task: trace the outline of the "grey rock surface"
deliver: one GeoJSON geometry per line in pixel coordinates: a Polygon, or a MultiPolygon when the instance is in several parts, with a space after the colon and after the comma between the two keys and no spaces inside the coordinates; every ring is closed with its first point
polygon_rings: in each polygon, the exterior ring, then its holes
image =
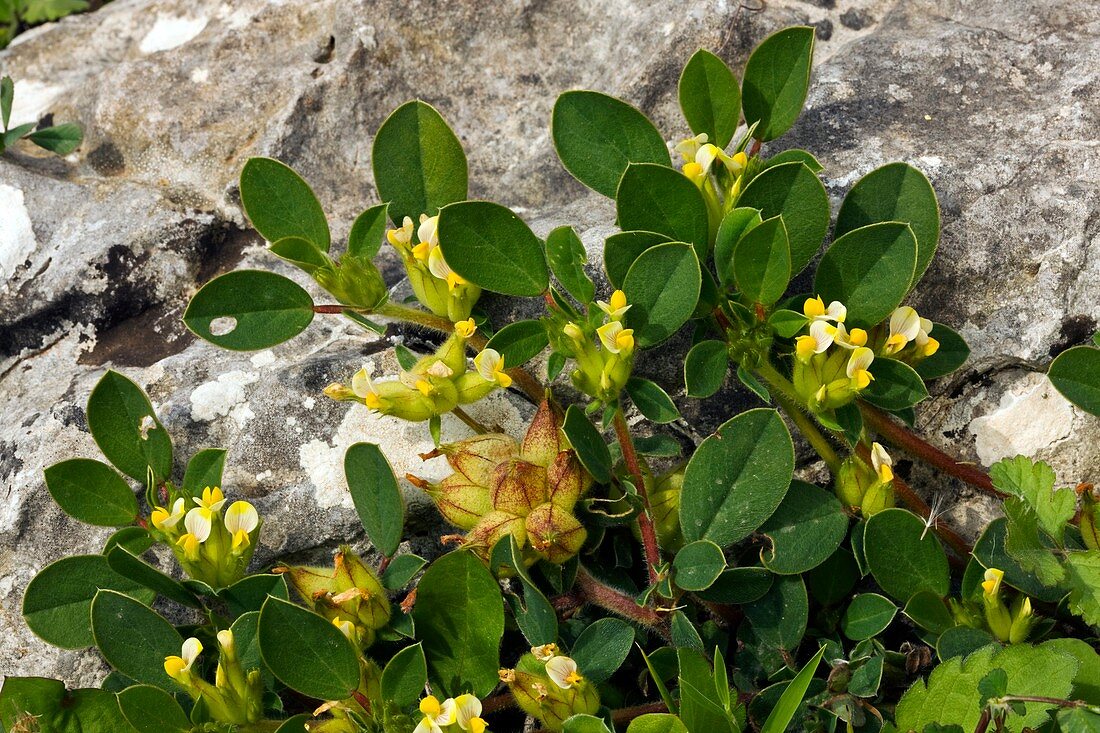
{"type": "MultiPolygon", "coordinates": [[[[908,160],[928,173],[940,197],[945,226],[938,256],[912,302],[922,313],[960,329],[975,352],[969,366],[941,383],[919,413],[919,431],[948,451],[984,464],[1020,452],[1050,460],[1066,483],[1088,478],[1100,458],[1098,424],[1052,392],[1041,373],[1052,354],[1092,335],[1100,316],[1100,2],[775,0],[757,13],[731,2],[367,2],[363,0],[116,0],[103,9],[31,31],[0,55],[0,71],[17,79],[15,123],[48,117],[82,123],[87,140],[63,161],[20,147],[0,161],[0,475],[7,499],[0,513],[0,675],[50,675],[74,684],[94,684],[106,671],[93,653],[55,650],[34,637],[19,617],[22,590],[40,567],[67,554],[97,551],[109,534],[64,517],[44,490],[42,468],[61,459],[97,455],[83,417],[86,398],[104,368],[116,368],[146,387],[175,442],[178,464],[203,447],[230,447],[227,492],[254,501],[267,521],[257,563],[284,556],[322,556],[344,538],[363,540],[341,476],[343,449],[360,439],[380,442],[397,470],[438,476],[443,470],[416,457],[430,442],[425,430],[328,402],[319,391],[372,359],[380,371],[393,370],[391,341],[422,336],[397,330],[380,340],[334,320],[320,320],[291,343],[255,354],[227,354],[189,336],[178,319],[189,294],[216,273],[242,266],[290,271],[267,254],[239,210],[234,181],[246,157],[269,154],[293,165],[314,185],[340,239],[360,210],[376,201],[370,175],[370,139],[389,110],[415,96],[438,106],[469,152],[472,196],[499,201],[522,213],[540,235],[561,224],[575,225],[597,264],[603,238],[613,231],[613,205],[572,180],[556,160],[548,136],[549,110],[558,92],[588,87],[624,97],[648,112],[670,139],[685,134],[674,94],[679,69],[696,47],[708,47],[740,69],[750,49],[771,31],[793,23],[813,23],[820,33],[809,108],[793,131],[764,151],[803,146],[819,156],[834,207],[857,177],[888,160],[908,160]]],[[[992,507],[951,480],[903,463],[899,468],[920,491],[949,496],[949,519],[974,532],[992,516],[992,507]]],[[[754,398],[730,385],[706,404],[680,400],[687,423],[672,427],[686,441],[695,440],[754,398]]],[[[478,404],[476,415],[517,433],[531,407],[512,395],[478,404]]],[[[644,372],[674,392],[681,389],[676,344],[645,359],[644,372]]],[[[433,552],[441,528],[430,510],[412,514],[415,550],[433,552]]],[[[390,257],[383,268],[394,283],[400,270],[390,257]]],[[[459,436],[463,426],[444,422],[445,433],[459,436]]]]}

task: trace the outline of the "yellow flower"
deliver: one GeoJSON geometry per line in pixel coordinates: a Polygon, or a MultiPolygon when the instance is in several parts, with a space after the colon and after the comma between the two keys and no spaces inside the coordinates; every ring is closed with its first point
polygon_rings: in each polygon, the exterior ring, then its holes
{"type": "Polygon", "coordinates": [[[694,162],[699,150],[701,146],[707,143],[709,138],[705,132],[698,135],[684,139],[674,146],[674,150],[680,153],[686,163],[690,164],[694,162]]]}
{"type": "Polygon", "coordinates": [[[467,281],[451,269],[444,259],[441,249],[437,246],[432,248],[428,256],[428,267],[431,274],[438,278],[447,282],[449,288],[453,290],[467,281]]]}
{"type": "Polygon", "coordinates": [[[822,298],[819,295],[805,300],[804,305],[804,314],[813,321],[819,320],[830,321],[837,323],[843,323],[846,317],[846,307],[838,301],[832,301],[826,309],[826,307],[822,298]]]}
{"type": "Polygon", "coordinates": [[[563,656],[555,656],[546,662],[546,671],[551,681],[561,689],[569,689],[584,679],[578,672],[577,665],[573,659],[563,656]]]}
{"type": "Polygon", "coordinates": [[[881,482],[887,483],[893,480],[892,459],[882,445],[877,442],[873,442],[871,451],[872,465],[881,482]]]}
{"type": "Polygon", "coordinates": [[[484,733],[488,724],[480,717],[482,712],[482,703],[477,697],[471,694],[463,694],[454,699],[457,722],[461,729],[473,733],[484,733]]]}
{"type": "Polygon", "coordinates": [[[612,320],[616,321],[620,320],[626,312],[631,307],[627,302],[625,294],[622,290],[615,290],[612,295],[609,302],[601,301],[597,301],[597,306],[612,320]]]}
{"type": "Polygon", "coordinates": [[[624,352],[628,354],[633,350],[634,344],[633,329],[624,329],[620,321],[610,321],[597,329],[597,333],[604,348],[615,355],[624,352]]]}
{"type": "Polygon", "coordinates": [[[419,704],[419,709],[424,717],[415,729],[413,733],[441,733],[443,727],[450,725],[455,721],[455,701],[449,698],[441,703],[435,696],[429,695],[422,699],[419,704]]]}
{"type": "Polygon", "coordinates": [[[151,521],[155,528],[161,530],[171,529],[177,526],[179,522],[185,515],[185,500],[182,498],[178,498],[173,505],[171,512],[162,507],[156,507],[151,514],[151,521]]]}
{"type": "Polygon", "coordinates": [[[454,324],[454,329],[457,334],[463,338],[470,338],[477,330],[476,324],[473,318],[466,319],[468,320],[458,322],[454,324]]]}
{"type": "Polygon", "coordinates": [[[386,234],[388,240],[392,246],[403,252],[409,249],[411,243],[414,226],[411,217],[404,217],[402,228],[388,230],[386,234]]]}
{"type": "Polygon", "coordinates": [[[428,217],[422,214],[420,218],[420,223],[417,232],[419,242],[426,243],[429,247],[434,248],[439,245],[438,232],[438,216],[428,217]]]}
{"type": "Polygon", "coordinates": [[[259,516],[257,511],[250,503],[243,501],[237,501],[231,505],[226,512],[224,522],[226,528],[232,536],[232,548],[247,547],[250,541],[249,536],[259,525],[259,516]]]}
{"type": "Polygon", "coordinates": [[[859,347],[854,349],[847,365],[846,372],[847,376],[854,382],[854,389],[861,390],[867,387],[874,378],[868,369],[874,359],[874,354],[869,348],[863,347],[859,347]]]}
{"type": "Polygon", "coordinates": [[[884,347],[885,354],[896,353],[904,348],[911,341],[916,339],[921,330],[921,319],[916,310],[908,306],[901,306],[892,312],[889,323],[889,334],[884,347]]]}
{"type": "Polygon", "coordinates": [[[221,508],[225,501],[225,497],[219,487],[207,487],[203,489],[201,497],[196,499],[196,503],[201,507],[216,513],[221,508]]]}
{"type": "Polygon", "coordinates": [[[803,335],[796,338],[796,354],[798,358],[804,361],[808,359],[815,354],[820,352],[817,341],[812,335],[803,335]]]}
{"type": "Polygon", "coordinates": [[[191,559],[197,559],[199,546],[209,538],[212,529],[213,511],[204,507],[197,507],[190,510],[185,517],[184,522],[187,532],[178,538],[177,544],[182,547],[186,556],[191,559]]]}
{"type": "Polygon", "coordinates": [[[988,568],[984,574],[984,579],[981,584],[983,589],[984,595],[988,598],[992,598],[996,596],[999,590],[1004,574],[1002,570],[995,568],[988,568]]]}
{"type": "Polygon", "coordinates": [[[182,644],[181,656],[169,656],[165,658],[164,665],[165,672],[176,681],[187,686],[189,682],[191,667],[202,651],[202,644],[197,638],[191,637],[182,644]]]}
{"type": "Polygon", "coordinates": [[[508,388],[512,383],[512,379],[506,372],[503,357],[495,349],[487,348],[481,351],[474,359],[475,368],[485,381],[495,381],[503,388],[508,388]]]}

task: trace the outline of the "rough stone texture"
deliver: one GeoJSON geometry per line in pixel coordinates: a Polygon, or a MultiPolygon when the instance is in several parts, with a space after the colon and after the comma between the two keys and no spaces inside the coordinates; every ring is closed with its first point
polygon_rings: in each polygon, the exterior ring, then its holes
{"type": "MultiPolygon", "coordinates": [[[[146,387],[176,442],[178,463],[203,446],[230,446],[226,488],[255,502],[267,520],[259,562],[286,555],[321,556],[343,537],[363,539],[342,482],[342,451],[355,440],[381,441],[398,471],[440,472],[414,456],[428,444],[426,431],[325,401],[318,391],[331,380],[345,378],[367,358],[392,371],[389,343],[333,321],[319,321],[300,339],[259,354],[228,354],[191,338],[178,316],[190,293],[215,273],[243,265],[289,271],[266,254],[240,215],[234,181],[245,157],[278,156],[300,170],[319,192],[339,239],[360,209],[375,202],[369,167],[370,138],[389,110],[413,96],[435,103],[468,147],[474,196],[500,201],[524,215],[540,235],[566,222],[576,226],[594,257],[613,228],[613,207],[564,173],[548,140],[547,120],[555,95],[568,88],[594,88],[624,97],[647,111],[671,139],[686,132],[674,100],[678,71],[695,47],[708,46],[740,69],[750,49],[769,32],[790,23],[814,23],[820,36],[809,108],[791,134],[767,148],[807,147],[820,157],[835,206],[857,177],[888,160],[905,159],[927,171],[941,198],[945,224],[941,251],[913,300],[922,313],[961,329],[975,352],[969,367],[941,383],[919,413],[920,432],[950,451],[983,464],[1020,451],[1049,459],[1067,482],[1087,478],[1100,456],[1098,425],[1050,390],[1040,373],[1053,353],[1086,339],[1097,326],[1100,271],[1100,46],[1100,2],[775,0],[758,14],[730,2],[510,2],[497,5],[353,0],[116,0],[102,10],[32,31],[0,56],[0,68],[17,79],[15,123],[48,116],[82,123],[87,141],[63,162],[21,147],[0,160],[0,477],[8,498],[0,512],[0,674],[46,674],[86,685],[105,671],[93,654],[53,650],[32,636],[18,616],[23,588],[39,567],[64,555],[98,549],[109,534],[66,519],[44,490],[41,468],[69,456],[96,456],[82,407],[101,371],[114,366],[146,387]]],[[[908,475],[920,491],[950,494],[949,518],[975,531],[993,510],[956,483],[914,466],[908,475]]],[[[680,401],[694,428],[672,426],[685,441],[696,439],[753,398],[729,386],[707,404],[680,401]]],[[[530,407],[512,396],[479,404],[477,415],[517,432],[530,407]]],[[[644,372],[676,391],[680,370],[676,343],[645,360],[644,372]]],[[[432,552],[440,528],[430,511],[413,514],[416,550],[432,552]]],[[[384,268],[395,283],[397,266],[390,257],[384,268]]],[[[461,435],[462,426],[445,422],[447,434],[461,435]]]]}

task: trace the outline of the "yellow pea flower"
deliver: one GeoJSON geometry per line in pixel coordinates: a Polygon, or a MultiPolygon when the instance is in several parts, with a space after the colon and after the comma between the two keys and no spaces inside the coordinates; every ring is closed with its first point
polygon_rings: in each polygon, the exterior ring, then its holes
{"type": "Polygon", "coordinates": [[[847,376],[853,381],[854,389],[858,391],[866,388],[874,378],[868,369],[874,359],[874,354],[869,348],[863,347],[859,347],[854,349],[847,365],[846,372],[847,376]]]}
{"type": "Polygon", "coordinates": [[[165,671],[170,677],[184,685],[189,685],[191,667],[201,653],[203,648],[201,643],[196,637],[190,637],[183,644],[180,656],[169,656],[165,658],[164,667],[165,671]]]}
{"type": "Polygon", "coordinates": [[[249,503],[245,501],[239,501],[232,503],[226,512],[224,519],[225,527],[232,537],[232,548],[247,547],[250,541],[249,536],[259,526],[259,515],[255,508],[249,503]]]}
{"type": "Polygon", "coordinates": [[[561,689],[569,689],[584,680],[583,676],[578,671],[577,664],[573,659],[563,656],[555,656],[546,662],[546,671],[551,681],[561,689]]]}
{"type": "Polygon", "coordinates": [[[185,499],[179,498],[174,503],[171,511],[162,507],[155,507],[151,515],[151,521],[155,528],[161,530],[174,529],[185,515],[185,499]]]}
{"type": "Polygon", "coordinates": [[[476,324],[473,318],[466,319],[468,320],[458,322],[454,324],[454,329],[457,334],[463,338],[470,338],[477,330],[476,324]]]}
{"type": "Polygon", "coordinates": [[[871,451],[872,465],[881,482],[887,483],[893,480],[892,459],[883,446],[877,442],[873,442],[871,451]]]}
{"type": "Polygon", "coordinates": [[[615,290],[611,296],[609,302],[601,301],[597,301],[597,306],[612,320],[616,321],[621,320],[626,311],[631,307],[627,302],[625,294],[622,290],[615,290]]]}
{"type": "Polygon", "coordinates": [[[505,366],[503,358],[500,353],[493,349],[485,348],[474,359],[475,367],[480,375],[487,381],[495,381],[503,388],[508,388],[512,383],[512,379],[505,371],[505,366]]]}
{"type": "Polygon", "coordinates": [[[597,329],[597,333],[604,348],[613,354],[630,353],[634,347],[633,329],[624,329],[620,321],[610,321],[597,329]]]}
{"type": "Polygon", "coordinates": [[[488,724],[480,717],[482,712],[482,703],[477,697],[471,694],[463,694],[454,699],[457,722],[461,729],[473,733],[484,733],[488,724]]]}
{"type": "Polygon", "coordinates": [[[400,228],[387,230],[386,236],[391,245],[400,251],[405,252],[410,248],[414,226],[411,218],[407,216],[403,218],[403,223],[400,228]]]}
{"type": "Polygon", "coordinates": [[[983,589],[984,595],[988,598],[993,598],[998,594],[1000,586],[1004,576],[1004,572],[996,568],[988,568],[984,574],[984,579],[981,584],[983,589]]]}
{"type": "Polygon", "coordinates": [[[212,512],[217,512],[221,508],[225,501],[224,493],[218,487],[207,487],[203,489],[202,496],[195,501],[201,507],[207,509],[212,512]]]}

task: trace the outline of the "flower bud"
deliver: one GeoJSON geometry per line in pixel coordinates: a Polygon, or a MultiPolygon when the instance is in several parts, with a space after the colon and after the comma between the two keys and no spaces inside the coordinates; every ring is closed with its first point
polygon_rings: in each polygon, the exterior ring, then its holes
{"type": "Polygon", "coordinates": [[[835,481],[835,492],[843,505],[849,507],[860,507],[868,490],[877,479],[872,469],[857,455],[852,455],[843,461],[837,473],[835,481]]]}
{"type": "Polygon", "coordinates": [[[337,299],[341,304],[370,310],[380,305],[387,299],[387,290],[383,279],[377,268],[369,259],[346,255],[341,258],[340,263],[320,268],[313,273],[314,279],[337,299]]]}
{"type": "Polygon", "coordinates": [[[1033,614],[1030,599],[1022,594],[1013,605],[1011,626],[1009,630],[1008,641],[1013,644],[1022,643],[1027,640],[1036,619],[1033,614]]]}
{"type": "Polygon", "coordinates": [[[895,506],[895,497],[892,482],[875,481],[864,495],[860,507],[863,517],[868,518],[881,511],[895,506]]]}
{"type": "Polygon", "coordinates": [[[547,470],[548,494],[551,502],[567,511],[571,511],[581,496],[591,487],[593,480],[591,476],[583,467],[573,450],[560,452],[547,470]]]}
{"type": "Polygon", "coordinates": [[[464,474],[455,472],[436,485],[412,475],[405,475],[409,481],[427,493],[446,520],[463,530],[471,530],[485,514],[493,509],[488,487],[473,483],[464,474]]]}
{"type": "Polygon", "coordinates": [[[552,503],[545,503],[531,511],[525,522],[528,537],[534,550],[544,559],[551,563],[560,564],[570,559],[579,552],[587,536],[586,530],[570,511],[552,503]]]}
{"type": "Polygon", "coordinates": [[[548,396],[542,401],[523,440],[520,452],[521,457],[525,460],[544,467],[550,467],[560,452],[569,448],[561,432],[564,417],[558,404],[548,396]]]}
{"type": "Polygon", "coordinates": [[[518,546],[522,548],[527,544],[527,534],[524,524],[524,518],[501,511],[491,511],[482,517],[476,526],[468,533],[464,546],[473,549],[483,556],[487,556],[497,541],[510,534],[515,538],[518,546]]]}
{"type": "Polygon", "coordinates": [[[490,488],[493,508],[497,510],[520,516],[526,516],[533,508],[547,501],[547,471],[541,466],[518,459],[513,459],[497,466],[494,470],[490,488]]]}
{"type": "Polygon", "coordinates": [[[420,457],[425,460],[444,455],[452,469],[468,478],[472,483],[485,487],[490,485],[495,467],[499,464],[517,456],[519,449],[517,441],[510,436],[503,434],[483,434],[453,443],[444,444],[420,457]]]}
{"type": "Polygon", "coordinates": [[[381,628],[388,623],[391,613],[391,606],[381,583],[372,569],[364,563],[360,557],[346,545],[341,547],[335,558],[337,585],[349,584],[333,597],[333,601],[339,604],[346,612],[354,614],[362,625],[373,630],[381,628]]]}

